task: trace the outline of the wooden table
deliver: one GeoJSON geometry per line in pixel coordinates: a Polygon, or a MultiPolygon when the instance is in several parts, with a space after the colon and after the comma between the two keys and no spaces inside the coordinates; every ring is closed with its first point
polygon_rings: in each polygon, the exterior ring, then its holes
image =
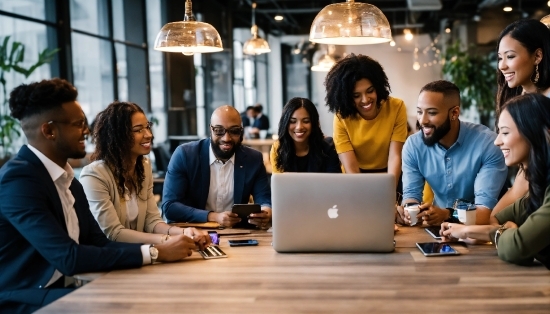
{"type": "Polygon", "coordinates": [[[457,256],[424,258],[415,246],[415,242],[433,241],[431,237],[419,228],[401,227],[395,236],[397,244],[395,252],[386,254],[279,254],[271,248],[271,235],[265,232],[232,238],[256,238],[261,244],[256,247],[228,247],[227,237],[223,237],[220,246],[229,255],[226,259],[204,260],[197,254],[179,263],[158,264],[137,269],[111,272],[42,309],[40,313],[287,313],[458,313],[550,313],[550,273],[544,266],[524,267],[505,263],[498,258],[492,244],[465,247],[455,246],[463,255],[457,256]]]}

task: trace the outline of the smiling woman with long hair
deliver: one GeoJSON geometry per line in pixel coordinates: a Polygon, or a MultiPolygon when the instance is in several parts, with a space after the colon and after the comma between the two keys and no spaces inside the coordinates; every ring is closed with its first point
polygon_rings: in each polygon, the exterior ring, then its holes
{"type": "Polygon", "coordinates": [[[270,156],[273,164],[273,173],[288,172],[341,172],[340,164],[334,146],[332,139],[329,137],[325,138],[320,127],[319,116],[314,104],[308,99],[297,97],[291,99],[285,106],[279,123],[278,140],[272,147],[270,156]]]}
{"type": "Polygon", "coordinates": [[[209,241],[207,234],[192,228],[183,229],[178,227],[170,226],[162,221],[153,193],[153,181],[151,165],[149,159],[143,156],[150,153],[153,145],[153,135],[151,129],[151,124],[147,119],[143,111],[138,105],[128,102],[113,102],[103,111],[98,114],[95,120],[92,135],[96,148],[91,158],[94,162],[83,168],[80,179],[85,191],[91,211],[104,233],[110,240],[122,242],[159,244],[170,240],[170,236],[183,234],[194,239],[201,246],[209,241]]]}
{"type": "MultiPolygon", "coordinates": [[[[550,30],[541,21],[530,19],[522,19],[509,24],[501,33],[497,42],[498,64],[497,82],[498,88],[496,99],[497,108],[496,112],[498,117],[504,103],[517,95],[528,93],[538,93],[550,98],[550,30]]],[[[522,170],[519,170],[512,186],[495,206],[492,213],[494,215],[528,192],[528,183],[522,170]]]]}
{"type": "Polygon", "coordinates": [[[491,225],[467,226],[456,224],[443,223],[441,231],[447,239],[470,238],[493,242],[496,246],[500,258],[506,261],[518,264],[529,264],[535,259],[541,262],[550,270],[550,134],[550,99],[537,93],[520,95],[510,100],[503,105],[498,124],[499,134],[495,141],[495,145],[499,146],[504,155],[506,166],[517,165],[524,171],[526,180],[529,184],[529,193],[501,211],[491,218],[491,225]]]}

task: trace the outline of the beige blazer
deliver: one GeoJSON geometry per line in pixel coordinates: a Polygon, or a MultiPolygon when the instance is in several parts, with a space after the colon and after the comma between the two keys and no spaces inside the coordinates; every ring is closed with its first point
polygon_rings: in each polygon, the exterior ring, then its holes
{"type": "Polygon", "coordinates": [[[124,228],[126,217],[126,207],[124,198],[119,195],[114,177],[110,169],[106,166],[102,160],[96,161],[84,167],[80,175],[79,181],[82,183],[90,206],[90,210],[104,233],[110,240],[119,242],[148,243],[143,232],[152,233],[156,224],[163,221],[153,195],[153,182],[152,171],[149,159],[144,158],[144,166],[145,178],[141,192],[138,197],[138,208],[137,229],[135,230],[124,228]]]}

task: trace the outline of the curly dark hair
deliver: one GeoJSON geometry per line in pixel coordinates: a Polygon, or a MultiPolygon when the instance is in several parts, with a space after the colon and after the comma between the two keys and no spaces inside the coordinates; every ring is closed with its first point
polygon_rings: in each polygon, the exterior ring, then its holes
{"type": "MultiPolygon", "coordinates": [[[[539,74],[539,79],[535,86],[540,89],[547,89],[550,85],[550,30],[543,23],[538,20],[530,19],[521,19],[509,24],[500,34],[497,42],[496,51],[498,52],[502,38],[509,35],[516,40],[532,55],[539,47],[542,51],[543,55],[541,62],[538,64],[539,74]]],[[[509,88],[503,75],[497,67],[497,82],[498,88],[496,96],[496,109],[498,117],[504,103],[513,97],[521,94],[523,90],[521,86],[513,88],[509,88]]],[[[534,68],[531,80],[534,80],[534,68]]]]}
{"type": "Polygon", "coordinates": [[[312,158],[313,162],[320,167],[328,156],[323,152],[322,148],[324,136],[320,127],[319,116],[318,112],[315,106],[310,100],[305,98],[295,97],[288,101],[283,110],[279,123],[278,133],[279,139],[279,146],[277,149],[277,157],[275,161],[275,166],[285,172],[295,171],[293,166],[296,162],[296,154],[294,142],[288,131],[289,126],[292,115],[298,108],[304,108],[309,114],[311,126],[311,132],[308,139],[309,149],[309,154],[312,158]]]}
{"type": "Polygon", "coordinates": [[[12,90],[10,94],[9,103],[9,107],[11,112],[11,116],[19,120],[23,120],[29,117],[41,114],[48,111],[61,108],[63,103],[75,101],[78,95],[76,88],[72,84],[65,80],[58,78],[36,82],[29,84],[22,84],[12,90]]]}
{"type": "Polygon", "coordinates": [[[368,56],[362,55],[356,55],[352,53],[335,64],[328,73],[325,80],[325,85],[327,94],[325,99],[330,112],[338,114],[344,119],[351,117],[355,117],[358,112],[354,103],[353,94],[356,82],[362,79],[368,79],[373,85],[376,91],[377,97],[377,108],[380,108],[382,101],[387,100],[391,91],[390,84],[382,66],[375,60],[368,56]]]}
{"type": "Polygon", "coordinates": [[[529,183],[529,193],[525,201],[527,202],[526,211],[529,215],[538,209],[543,203],[545,191],[550,182],[549,178],[550,142],[550,99],[538,93],[520,95],[511,99],[503,105],[502,111],[508,111],[516,124],[520,134],[529,144],[529,150],[528,165],[524,169],[526,178],[529,183]]]}
{"type": "Polygon", "coordinates": [[[129,102],[120,102],[116,101],[108,105],[106,109],[98,113],[93,123],[92,140],[96,146],[90,160],[103,160],[112,172],[117,184],[118,191],[121,196],[125,194],[125,184],[128,183],[138,196],[140,194],[145,177],[143,162],[143,156],[139,156],[135,164],[135,176],[130,179],[127,175],[134,166],[130,160],[130,151],[134,144],[134,138],[131,120],[133,114],[138,112],[145,113],[137,104],[129,102]],[[127,182],[127,177],[130,182],[127,182]]]}

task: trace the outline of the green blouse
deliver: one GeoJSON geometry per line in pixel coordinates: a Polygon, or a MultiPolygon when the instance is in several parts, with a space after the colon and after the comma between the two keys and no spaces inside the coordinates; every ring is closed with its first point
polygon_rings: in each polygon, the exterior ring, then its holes
{"type": "MultiPolygon", "coordinates": [[[[505,261],[517,264],[528,264],[532,262],[534,258],[541,262],[550,270],[550,185],[546,190],[543,203],[540,208],[530,215],[527,215],[525,211],[525,197],[518,200],[495,215],[495,218],[502,224],[511,221],[517,224],[519,228],[507,229],[499,236],[498,244],[498,254],[501,259],[505,261]]],[[[495,231],[489,235],[494,239],[495,231]]]]}

